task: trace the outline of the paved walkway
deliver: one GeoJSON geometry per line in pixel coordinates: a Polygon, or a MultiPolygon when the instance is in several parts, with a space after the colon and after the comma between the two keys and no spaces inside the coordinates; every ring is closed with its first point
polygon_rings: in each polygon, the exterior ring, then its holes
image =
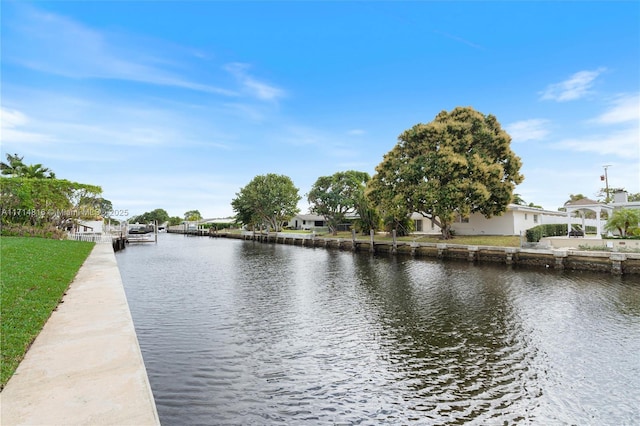
{"type": "Polygon", "coordinates": [[[3,426],[24,425],[159,425],[159,420],[115,257],[110,244],[97,244],[81,268],[58,309],[54,312],[22,362],[0,395],[0,422],[3,426]]]}

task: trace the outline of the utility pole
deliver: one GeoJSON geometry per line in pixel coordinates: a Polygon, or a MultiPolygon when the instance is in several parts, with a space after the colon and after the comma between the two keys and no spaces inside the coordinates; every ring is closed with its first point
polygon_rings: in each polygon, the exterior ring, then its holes
{"type": "Polygon", "coordinates": [[[611,165],[604,165],[604,177],[603,175],[605,181],[606,195],[605,203],[609,204],[608,203],[610,202],[609,189],[608,180],[608,176],[607,171],[608,167],[611,167],[611,165]]]}

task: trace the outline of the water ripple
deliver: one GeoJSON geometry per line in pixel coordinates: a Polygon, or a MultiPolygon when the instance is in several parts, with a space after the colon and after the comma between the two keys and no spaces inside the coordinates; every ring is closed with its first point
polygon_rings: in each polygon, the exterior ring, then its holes
{"type": "Polygon", "coordinates": [[[639,424],[640,370],[640,286],[625,279],[600,275],[528,271],[446,262],[354,254],[347,252],[228,240],[162,235],[158,245],[126,248],[117,257],[161,420],[164,425],[363,424],[639,424]]]}

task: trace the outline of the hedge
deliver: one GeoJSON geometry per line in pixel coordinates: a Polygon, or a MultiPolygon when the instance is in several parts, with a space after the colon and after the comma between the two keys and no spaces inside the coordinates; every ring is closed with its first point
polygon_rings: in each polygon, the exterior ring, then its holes
{"type": "Polygon", "coordinates": [[[539,242],[541,238],[549,236],[566,236],[568,232],[567,231],[567,224],[548,224],[546,225],[539,225],[535,227],[528,229],[526,233],[527,242],[539,242]]]}

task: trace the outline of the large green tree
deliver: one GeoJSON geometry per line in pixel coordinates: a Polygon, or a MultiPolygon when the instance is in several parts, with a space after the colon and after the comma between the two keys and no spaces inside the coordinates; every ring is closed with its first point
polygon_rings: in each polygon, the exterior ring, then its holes
{"type": "Polygon", "coordinates": [[[257,176],[237,193],[231,204],[237,215],[237,220],[242,223],[254,227],[260,227],[265,226],[272,230],[280,231],[283,224],[299,212],[297,204],[301,198],[298,190],[288,176],[275,174],[268,174],[257,176]]]}
{"type": "Polygon", "coordinates": [[[202,216],[200,212],[197,210],[191,210],[184,213],[184,219],[187,221],[197,221],[202,220],[202,216]]]}
{"type": "Polygon", "coordinates": [[[510,148],[511,139],[493,115],[485,115],[469,107],[458,107],[450,112],[442,111],[429,124],[418,124],[400,134],[395,147],[385,155],[368,187],[368,196],[384,210],[391,211],[418,212],[434,221],[442,229],[442,238],[447,239],[451,237],[451,225],[458,216],[467,217],[472,213],[482,213],[486,218],[503,213],[512,199],[515,186],[523,181],[523,176],[519,173],[521,161],[510,148]]]}
{"type": "Polygon", "coordinates": [[[323,176],[317,179],[307,196],[308,201],[311,205],[311,212],[325,217],[328,223],[328,227],[333,234],[337,233],[338,225],[344,222],[345,216],[349,213],[356,213],[359,206],[363,211],[364,220],[367,217],[365,209],[372,207],[364,201],[364,194],[366,183],[370,180],[370,176],[364,172],[349,170],[351,171],[338,172],[330,176],[323,176]]]}
{"type": "Polygon", "coordinates": [[[175,226],[181,224],[183,220],[182,218],[177,216],[172,216],[174,217],[169,217],[168,222],[169,226],[175,226]]]}
{"type": "Polygon", "coordinates": [[[162,224],[165,222],[169,221],[170,217],[166,210],[158,208],[153,210],[134,217],[129,220],[130,223],[136,223],[145,224],[154,223],[157,221],[158,224],[162,224]]]}

